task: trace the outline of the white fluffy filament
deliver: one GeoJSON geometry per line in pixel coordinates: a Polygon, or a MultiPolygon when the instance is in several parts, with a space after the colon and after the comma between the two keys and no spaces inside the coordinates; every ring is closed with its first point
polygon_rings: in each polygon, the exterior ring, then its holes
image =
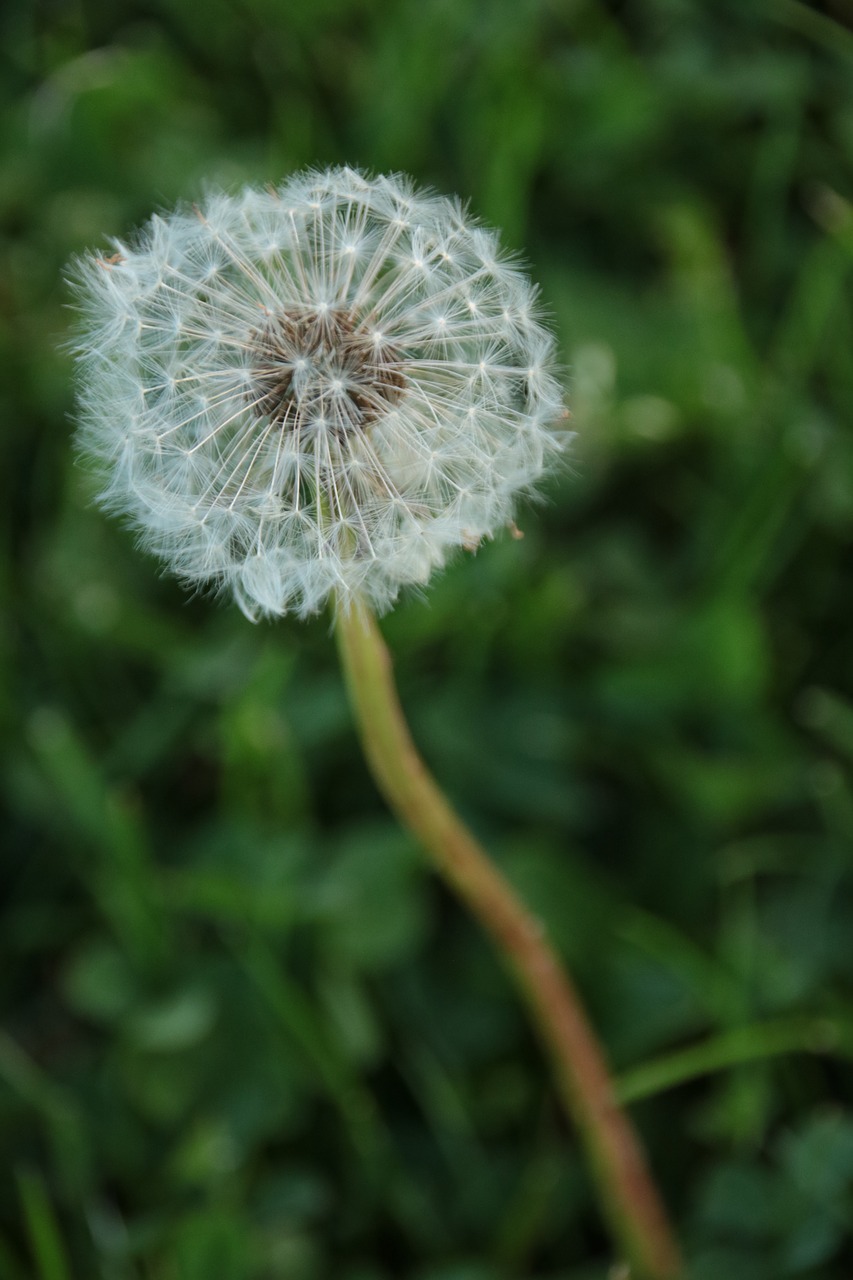
{"type": "Polygon", "coordinates": [[[404,585],[423,583],[454,547],[475,545],[511,519],[515,495],[535,483],[561,439],[562,397],[554,372],[554,341],[540,319],[534,287],[500,249],[495,234],[471,221],[457,202],[415,190],[403,176],[367,177],[349,168],[295,175],[278,188],[208,196],[201,208],[152,219],[133,243],[114,242],[111,256],[80,261],[76,278],[85,319],[77,349],[80,363],[81,450],[104,475],[103,503],[129,516],[144,542],[184,580],[230,588],[246,614],[315,613],[335,591],[344,601],[359,594],[379,613],[389,608],[404,585]]]}

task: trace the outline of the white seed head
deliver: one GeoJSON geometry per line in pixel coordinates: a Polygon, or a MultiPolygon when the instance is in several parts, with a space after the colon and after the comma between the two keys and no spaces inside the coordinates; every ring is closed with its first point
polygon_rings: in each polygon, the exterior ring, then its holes
{"type": "Polygon", "coordinates": [[[562,397],[554,372],[554,343],[540,317],[534,287],[499,247],[496,234],[471,220],[457,202],[417,190],[401,175],[370,178],[347,168],[299,173],[275,189],[209,195],[201,207],[151,219],[133,243],[114,242],[110,256],[80,260],[75,279],[84,319],[78,342],[81,451],[104,476],[103,504],[128,516],[144,542],[187,582],[230,588],[246,614],[315,613],[334,592],[344,603],[359,595],[382,613],[406,584],[423,583],[454,547],[472,547],[511,519],[514,496],[536,482],[561,439],[562,397]]]}

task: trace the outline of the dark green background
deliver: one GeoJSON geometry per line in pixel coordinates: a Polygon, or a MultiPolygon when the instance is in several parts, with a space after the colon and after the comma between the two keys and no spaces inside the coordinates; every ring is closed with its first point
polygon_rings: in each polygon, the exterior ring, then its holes
{"type": "Polygon", "coordinates": [[[465,199],[525,254],[556,324],[578,436],[573,460],[519,516],[525,540],[498,539],[401,604],[384,624],[418,741],[463,811],[549,926],[578,979],[643,1133],[699,1280],[842,1280],[853,1271],[853,883],[851,536],[853,532],[853,210],[853,4],[764,0],[301,0],[13,1],[0,20],[2,123],[0,326],[5,687],[0,708],[5,735],[0,1070],[0,1280],[603,1280],[611,1257],[581,1162],[510,984],[484,938],[434,880],[382,807],[358,753],[326,620],[251,627],[233,607],[185,595],[91,506],[91,483],[71,457],[66,261],[207,185],[274,182],[306,163],[400,170],[465,199]]]}

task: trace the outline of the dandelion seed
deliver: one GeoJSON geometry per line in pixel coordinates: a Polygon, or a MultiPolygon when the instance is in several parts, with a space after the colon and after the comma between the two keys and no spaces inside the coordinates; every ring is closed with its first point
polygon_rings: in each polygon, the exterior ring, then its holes
{"type": "Polygon", "coordinates": [[[315,613],[334,592],[345,602],[357,596],[382,613],[405,585],[423,583],[455,547],[474,547],[512,519],[514,498],[537,481],[563,436],[561,391],[554,374],[554,341],[540,319],[534,286],[500,248],[496,235],[468,218],[456,202],[417,190],[402,176],[369,178],[349,168],[298,174],[273,191],[248,188],[238,195],[213,194],[195,209],[152,218],[136,240],[77,263],[76,282],[85,321],[77,345],[80,374],[80,450],[101,471],[105,506],[129,517],[144,543],[187,582],[230,589],[246,614],[315,613]]]}

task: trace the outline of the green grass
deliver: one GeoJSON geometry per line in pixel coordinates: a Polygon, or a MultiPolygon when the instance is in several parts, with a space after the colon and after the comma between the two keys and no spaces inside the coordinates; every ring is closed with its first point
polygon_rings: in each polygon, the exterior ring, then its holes
{"type": "Polygon", "coordinates": [[[91,506],[91,482],[71,457],[66,261],[212,182],[267,182],[309,162],[393,168],[463,197],[526,255],[558,330],[578,439],[572,462],[519,517],[525,540],[502,539],[454,565],[385,621],[415,733],[439,779],[547,924],[584,989],[700,1280],[845,1280],[853,1266],[853,945],[853,618],[850,571],[853,530],[853,37],[849,2],[500,0],[212,1],[202,13],[185,0],[33,7],[19,0],[0,19],[2,553],[3,901],[0,929],[0,1280],[604,1280],[610,1259],[586,1176],[510,984],[481,935],[423,869],[417,851],[385,813],[359,757],[326,620],[251,627],[234,608],[184,594],[91,506]]]}

